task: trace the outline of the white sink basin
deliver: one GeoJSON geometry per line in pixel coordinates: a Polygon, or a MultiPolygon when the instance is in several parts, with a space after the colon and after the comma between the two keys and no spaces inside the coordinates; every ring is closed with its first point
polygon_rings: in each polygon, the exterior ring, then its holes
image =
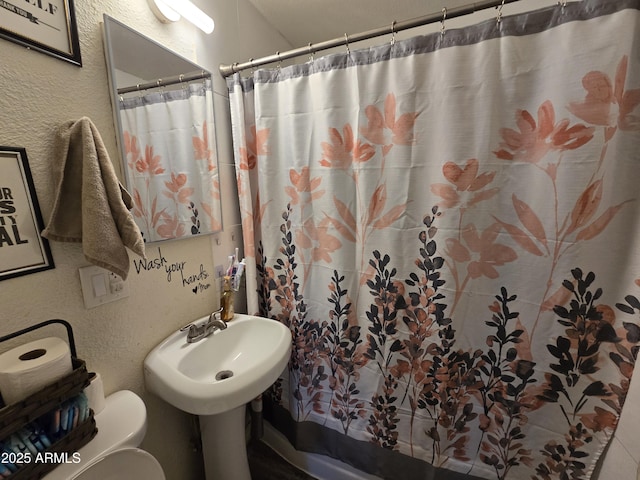
{"type": "MultiPolygon", "coordinates": [[[[146,387],[165,401],[181,410],[198,415],[213,415],[226,412],[251,401],[269,387],[281,374],[289,359],[291,348],[291,333],[285,325],[274,320],[250,315],[236,314],[225,330],[218,330],[209,336],[194,343],[186,343],[186,332],[177,331],[168,337],[150,352],[143,363],[146,387]]],[[[209,317],[203,317],[193,323],[203,323],[209,317]]]]}

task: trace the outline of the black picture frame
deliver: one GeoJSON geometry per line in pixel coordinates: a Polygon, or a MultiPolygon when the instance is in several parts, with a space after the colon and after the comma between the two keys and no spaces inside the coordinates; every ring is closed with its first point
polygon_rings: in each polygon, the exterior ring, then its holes
{"type": "Polygon", "coordinates": [[[29,166],[26,149],[19,147],[8,147],[0,146],[0,280],[12,278],[55,268],[48,241],[41,236],[44,225],[29,166]]]}
{"type": "Polygon", "coordinates": [[[78,66],[82,65],[78,33],[73,0],[0,0],[0,37],[4,38],[24,46],[69,62],[78,66]]]}

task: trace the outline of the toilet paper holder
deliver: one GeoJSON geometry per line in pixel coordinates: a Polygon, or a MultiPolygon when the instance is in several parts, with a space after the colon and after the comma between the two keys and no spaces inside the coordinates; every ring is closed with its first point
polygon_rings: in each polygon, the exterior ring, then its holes
{"type": "Polygon", "coordinates": [[[77,358],[72,328],[68,321],[57,319],[51,319],[15,332],[0,338],[0,343],[51,324],[62,324],[67,329],[73,370],[70,374],[48,385],[41,390],[26,399],[7,405],[0,409],[0,440],[17,430],[23,425],[37,419],[67,399],[82,392],[90,383],[86,363],[82,360],[77,358]]]}
{"type": "MultiPolygon", "coordinates": [[[[89,377],[85,362],[77,357],[72,328],[67,321],[59,319],[51,319],[1,337],[0,343],[11,339],[51,324],[61,324],[66,328],[68,337],[73,370],[70,374],[48,385],[25,399],[9,404],[0,409],[0,441],[13,434],[26,425],[36,420],[45,414],[59,407],[66,401],[78,395],[90,384],[89,377]]],[[[89,418],[79,423],[64,436],[51,445],[47,451],[57,454],[76,451],[87,443],[96,435],[97,431],[93,410],[89,410],[89,418]]],[[[17,480],[26,480],[41,477],[55,468],[58,464],[45,462],[25,464],[12,474],[10,478],[17,480]]]]}

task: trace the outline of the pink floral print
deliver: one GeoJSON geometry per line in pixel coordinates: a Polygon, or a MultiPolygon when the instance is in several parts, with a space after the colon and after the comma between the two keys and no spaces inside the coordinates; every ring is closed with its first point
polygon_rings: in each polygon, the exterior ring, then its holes
{"type": "Polygon", "coordinates": [[[614,76],[594,70],[577,75],[585,89],[563,102],[545,97],[528,106],[511,105],[505,124],[494,124],[489,148],[468,152],[452,147],[459,155],[424,161],[431,169],[413,168],[429,150],[423,143],[425,113],[392,92],[362,107],[355,117],[336,119],[315,133],[310,158],[292,158],[288,164],[276,157],[290,131],[273,122],[267,130],[249,126],[249,142],[241,145],[237,162],[245,234],[251,234],[255,249],[260,314],[285,323],[292,331],[292,352],[287,371],[268,393],[271,404],[287,410],[295,422],[315,422],[373,446],[445,469],[497,479],[586,480],[603,445],[614,432],[623,409],[640,345],[640,281],[635,273],[629,285],[618,286],[596,268],[572,264],[589,261],[576,252],[593,246],[618,231],[621,215],[637,200],[637,193],[612,194],[613,140],[640,129],[640,88],[632,89],[628,56],[621,57],[614,76]],[[273,160],[282,184],[260,181],[259,169],[273,160]],[[421,186],[407,195],[407,178],[421,186]],[[483,309],[469,301],[474,295],[483,299],[483,309]]]}

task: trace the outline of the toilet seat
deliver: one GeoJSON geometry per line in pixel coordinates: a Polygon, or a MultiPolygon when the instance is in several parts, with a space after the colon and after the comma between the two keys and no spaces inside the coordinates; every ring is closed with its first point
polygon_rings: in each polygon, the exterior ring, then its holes
{"type": "Polygon", "coordinates": [[[112,452],[99,459],[82,471],[77,475],[72,477],[71,480],[138,480],[142,479],[149,480],[164,480],[165,478],[163,471],[159,463],[152,455],[145,451],[137,448],[126,448],[118,450],[112,452]]]}

